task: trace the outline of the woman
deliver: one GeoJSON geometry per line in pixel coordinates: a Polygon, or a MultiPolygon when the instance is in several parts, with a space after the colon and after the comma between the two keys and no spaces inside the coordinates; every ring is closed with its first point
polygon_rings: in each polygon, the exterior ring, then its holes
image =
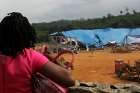
{"type": "Polygon", "coordinates": [[[71,76],[70,72],[63,68],[50,62],[49,61],[46,57],[32,49],[30,48],[34,47],[34,45],[36,41],[36,36],[34,28],[32,27],[27,18],[22,15],[21,13],[14,12],[9,14],[1,21],[0,26],[0,93],[31,93],[33,92],[32,85],[32,81],[31,83],[33,73],[39,72],[52,80],[60,85],[65,87],[69,87],[74,85],[74,81],[71,76]]]}

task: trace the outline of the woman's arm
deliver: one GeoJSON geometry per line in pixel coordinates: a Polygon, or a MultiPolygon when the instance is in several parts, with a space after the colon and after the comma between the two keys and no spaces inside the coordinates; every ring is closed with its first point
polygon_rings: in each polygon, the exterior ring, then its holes
{"type": "Polygon", "coordinates": [[[71,72],[70,71],[66,69],[61,67],[62,66],[57,65],[52,62],[47,62],[40,70],[39,72],[49,78],[53,81],[57,83],[62,86],[67,87],[73,86],[75,83],[75,82],[72,78],[71,72]]]}

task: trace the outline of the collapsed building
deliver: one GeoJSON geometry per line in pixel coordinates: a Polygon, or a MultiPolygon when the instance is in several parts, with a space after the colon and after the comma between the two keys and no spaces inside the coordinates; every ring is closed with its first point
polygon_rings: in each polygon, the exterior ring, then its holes
{"type": "Polygon", "coordinates": [[[127,28],[107,28],[103,29],[94,29],[90,30],[78,29],[68,31],[64,31],[60,33],[54,33],[49,36],[54,38],[53,39],[61,44],[68,44],[68,42],[73,42],[69,44],[72,44],[79,45],[81,47],[86,49],[91,48],[103,48],[107,46],[113,46],[127,44],[123,42],[126,37],[127,35],[128,39],[131,39],[128,41],[126,41],[132,44],[140,43],[137,36],[140,35],[140,28],[135,28],[131,29],[127,28]],[[133,40],[132,38],[133,35],[133,40]],[[135,35],[135,39],[134,37],[135,35]],[[77,43],[78,41],[78,44],[77,43]]]}

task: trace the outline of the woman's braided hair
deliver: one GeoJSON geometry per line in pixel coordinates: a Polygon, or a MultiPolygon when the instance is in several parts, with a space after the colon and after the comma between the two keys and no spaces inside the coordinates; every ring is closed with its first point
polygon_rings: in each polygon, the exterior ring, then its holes
{"type": "Polygon", "coordinates": [[[22,53],[25,48],[29,48],[34,47],[34,45],[36,41],[36,34],[34,29],[30,23],[29,22],[27,18],[25,17],[20,13],[16,12],[11,12],[13,13],[10,13],[5,17],[4,18],[1,22],[0,25],[0,53],[8,56],[13,56],[13,57],[17,55],[17,53],[22,53]]]}

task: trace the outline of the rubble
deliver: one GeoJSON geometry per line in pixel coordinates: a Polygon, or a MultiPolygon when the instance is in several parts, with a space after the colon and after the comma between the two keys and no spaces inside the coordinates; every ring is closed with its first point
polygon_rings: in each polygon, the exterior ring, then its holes
{"type": "Polygon", "coordinates": [[[95,83],[93,82],[85,83],[87,82],[79,82],[78,80],[76,86],[72,87],[70,87],[68,91],[70,91],[67,93],[140,93],[140,84],[136,83],[122,84],[106,84],[108,83],[104,84],[96,82],[95,83]]]}

